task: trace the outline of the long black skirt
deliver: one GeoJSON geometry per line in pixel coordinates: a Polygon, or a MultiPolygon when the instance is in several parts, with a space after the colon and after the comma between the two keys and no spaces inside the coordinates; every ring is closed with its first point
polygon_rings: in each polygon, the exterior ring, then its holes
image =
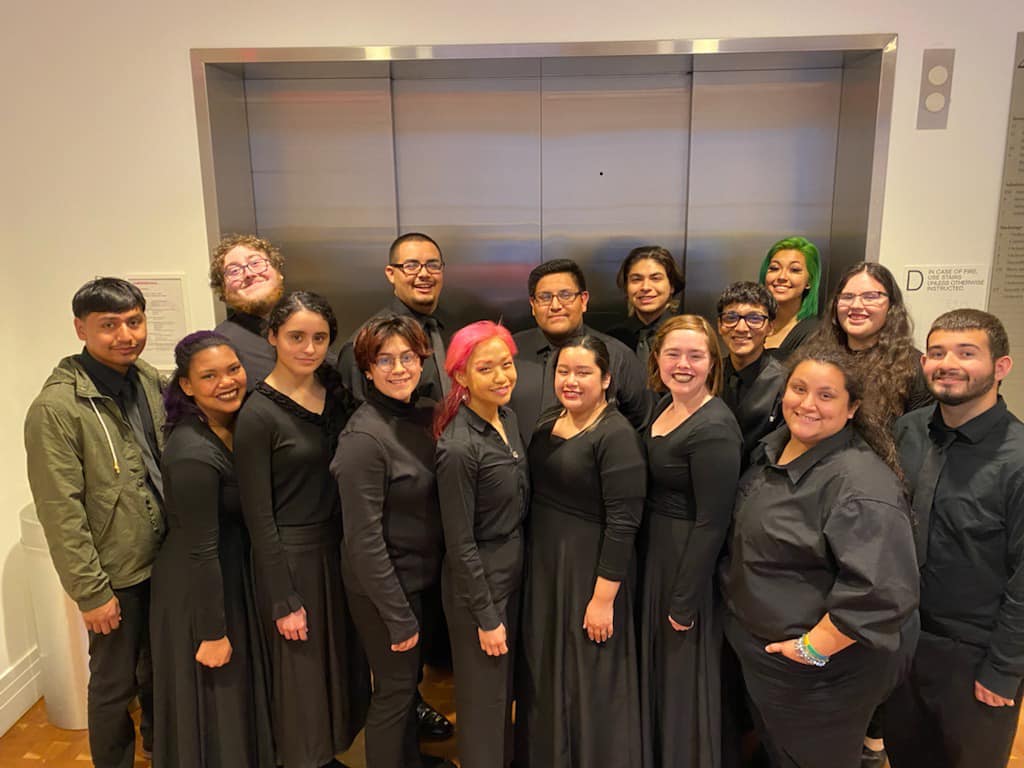
{"type": "Polygon", "coordinates": [[[150,622],[154,680],[154,724],[153,765],[159,768],[231,768],[242,765],[258,768],[273,768],[275,759],[271,736],[264,653],[255,616],[249,566],[249,546],[245,529],[239,525],[221,525],[218,544],[223,585],[226,628],[233,649],[229,663],[213,670],[194,660],[199,644],[190,619],[193,611],[188,590],[190,555],[181,529],[171,528],[152,570],[150,622]]]}
{"type": "Polygon", "coordinates": [[[533,768],[641,768],[638,666],[631,578],[623,582],[614,601],[613,636],[604,644],[592,643],[583,627],[585,612],[593,593],[602,537],[602,526],[536,503],[532,510],[522,613],[521,650],[517,663],[516,764],[533,768]]]}
{"type": "Polygon", "coordinates": [[[659,514],[650,514],[646,524],[645,565],[640,602],[640,683],[645,768],[718,768],[721,763],[721,687],[720,662],[722,635],[720,620],[714,609],[710,582],[692,629],[685,631],[675,631],[669,623],[668,618],[678,568],[695,521],[670,518],[659,514]]]}
{"type": "Polygon", "coordinates": [[[269,651],[271,716],[278,763],[286,768],[316,768],[330,762],[336,754],[347,750],[365,722],[370,692],[369,666],[348,609],[340,572],[340,527],[335,523],[278,528],[294,585],[306,611],[308,635],[307,641],[289,641],[280,634],[272,617],[268,592],[261,583],[261,573],[256,572],[256,596],[263,631],[269,651]]]}

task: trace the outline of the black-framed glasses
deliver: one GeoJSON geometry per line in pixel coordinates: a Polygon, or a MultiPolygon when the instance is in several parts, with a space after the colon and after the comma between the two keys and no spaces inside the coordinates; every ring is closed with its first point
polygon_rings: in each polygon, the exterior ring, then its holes
{"type": "Polygon", "coordinates": [[[563,289],[556,292],[543,292],[535,293],[532,298],[535,303],[540,306],[549,306],[555,298],[562,305],[566,305],[572,303],[575,299],[581,295],[582,291],[571,291],[567,289],[563,289]]]}
{"type": "Polygon", "coordinates": [[[396,362],[400,362],[403,368],[408,368],[420,365],[422,362],[418,354],[410,350],[397,355],[385,354],[378,355],[373,362],[379,369],[387,373],[394,369],[396,362]]]}
{"type": "Polygon", "coordinates": [[[742,319],[750,329],[757,330],[763,327],[770,318],[766,315],[755,312],[744,314],[740,314],[736,312],[725,312],[719,315],[719,320],[723,327],[732,328],[742,319]]]}
{"type": "Polygon", "coordinates": [[[233,264],[223,269],[223,274],[226,279],[234,281],[242,278],[247,270],[256,275],[264,274],[268,269],[270,265],[269,259],[262,257],[256,257],[243,264],[233,264]]]}
{"type": "Polygon", "coordinates": [[[405,274],[409,276],[416,276],[422,269],[426,269],[429,274],[436,275],[442,273],[444,266],[444,262],[438,259],[434,259],[423,262],[413,259],[398,263],[391,263],[390,266],[398,268],[405,274]]]}
{"type": "Polygon", "coordinates": [[[839,294],[837,303],[841,305],[848,306],[853,304],[855,300],[859,298],[865,306],[871,306],[878,305],[888,298],[888,294],[883,291],[867,291],[860,293],[845,292],[839,294]]]}

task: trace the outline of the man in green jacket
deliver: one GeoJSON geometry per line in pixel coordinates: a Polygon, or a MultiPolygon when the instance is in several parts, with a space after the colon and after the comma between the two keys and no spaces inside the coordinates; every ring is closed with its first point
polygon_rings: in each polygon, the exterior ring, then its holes
{"type": "Polygon", "coordinates": [[[160,455],[163,444],[163,412],[159,374],[153,367],[138,359],[147,342],[145,299],[137,287],[122,279],[105,277],[90,281],[76,292],[72,302],[75,331],[84,344],[82,353],[61,359],[28,411],[25,432],[29,483],[52,558],[64,589],[79,607],[89,633],[90,669],[88,716],[91,754],[95,768],[132,768],[136,735],[127,707],[136,695],[141,702],[143,749],[152,746],[152,732],[148,626],[150,570],[165,532],[160,455]]]}

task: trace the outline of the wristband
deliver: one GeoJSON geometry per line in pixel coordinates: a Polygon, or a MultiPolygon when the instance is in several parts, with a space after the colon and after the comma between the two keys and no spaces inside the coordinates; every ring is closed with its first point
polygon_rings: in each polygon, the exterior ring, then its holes
{"type": "Polygon", "coordinates": [[[805,663],[818,667],[823,667],[829,662],[830,657],[822,654],[815,650],[808,640],[807,634],[803,635],[794,641],[796,653],[805,663]]]}

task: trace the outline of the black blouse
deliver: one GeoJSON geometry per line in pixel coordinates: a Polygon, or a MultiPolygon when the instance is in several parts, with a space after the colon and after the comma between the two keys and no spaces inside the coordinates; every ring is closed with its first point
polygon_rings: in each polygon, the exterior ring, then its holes
{"type": "Polygon", "coordinates": [[[872,648],[897,649],[900,627],[918,605],[918,575],[907,501],[898,478],[849,425],[784,466],[777,462],[790,437],[788,428],[783,427],[764,438],[754,462],[741,481],[735,509],[729,552],[723,563],[722,586],[728,608],[751,634],[769,641],[789,639],[811,630],[827,612],[841,633],[872,648]]]}
{"type": "Polygon", "coordinates": [[[505,443],[494,427],[463,404],[437,442],[436,468],[446,549],[446,563],[453,576],[456,599],[469,608],[482,630],[495,629],[502,622],[494,603],[514,591],[521,580],[523,551],[521,527],[526,515],[529,493],[527,462],[515,415],[509,408],[499,408],[499,416],[509,443],[505,443]]]}
{"type": "Polygon", "coordinates": [[[347,414],[344,402],[328,394],[322,414],[313,413],[262,381],[246,401],[237,419],[235,434],[235,462],[240,488],[243,513],[251,537],[255,567],[266,576],[261,581],[269,586],[273,620],[302,608],[302,599],[295,590],[278,531],[278,527],[314,525],[336,520],[339,513],[338,492],[329,470],[335,440],[347,414]]]}
{"type": "Polygon", "coordinates": [[[437,581],[444,549],[443,536],[434,469],[435,447],[431,432],[434,401],[423,399],[407,404],[385,396],[371,386],[365,402],[356,410],[339,439],[331,469],[341,495],[344,531],[343,575],[347,589],[371,598],[388,630],[393,643],[404,641],[419,631],[419,625],[405,595],[421,591],[437,581]]]}
{"type": "MultiPolygon", "coordinates": [[[[678,566],[669,613],[677,623],[688,625],[692,623],[711,584],[717,562],[730,523],[740,467],[743,440],[734,417],[722,400],[714,397],[668,434],[654,437],[650,427],[643,432],[648,464],[647,513],[696,521],[678,566]]],[[[658,406],[656,418],[672,403],[668,395],[658,406]]]]}
{"type": "Polygon", "coordinates": [[[168,525],[172,536],[175,529],[180,530],[188,555],[188,569],[185,585],[192,610],[191,622],[198,640],[216,640],[227,635],[224,605],[224,593],[219,551],[220,532],[229,527],[242,528],[241,506],[237,481],[231,455],[224,443],[197,417],[188,417],[177,424],[167,440],[162,460],[163,475],[166,495],[168,525]]]}
{"type": "Polygon", "coordinates": [[[628,573],[633,556],[635,534],[642,520],[646,483],[646,467],[639,437],[630,422],[611,404],[592,426],[568,439],[552,435],[554,420],[541,421],[528,450],[533,492],[532,508],[544,507],[553,508],[603,526],[604,532],[596,575],[612,581],[622,581],[628,573]]]}
{"type": "Polygon", "coordinates": [[[797,322],[777,348],[769,348],[765,350],[767,354],[784,364],[790,357],[817,329],[820,324],[819,318],[815,316],[809,316],[797,322]]]}

